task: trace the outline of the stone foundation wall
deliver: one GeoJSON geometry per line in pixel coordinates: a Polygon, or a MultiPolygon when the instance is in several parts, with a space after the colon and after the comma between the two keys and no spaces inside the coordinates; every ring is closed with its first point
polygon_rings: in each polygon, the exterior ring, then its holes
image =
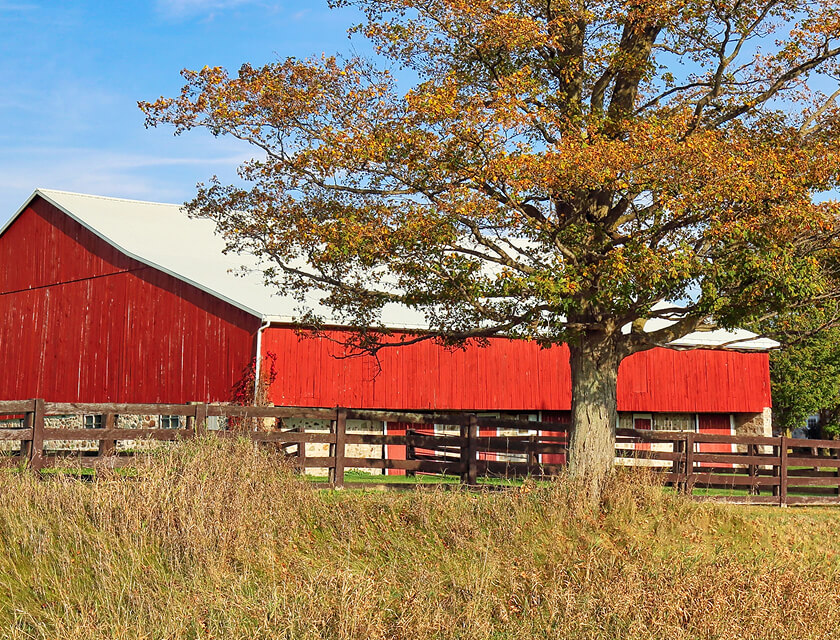
{"type": "MultiPolygon", "coordinates": [[[[20,443],[17,441],[0,441],[0,452],[5,453],[12,453],[20,451],[20,443]]],[[[24,428],[23,419],[5,419],[0,421],[0,429],[13,429],[24,428]]]]}
{"type": "MultiPolygon", "coordinates": [[[[325,420],[286,419],[279,421],[267,418],[262,426],[268,429],[280,428],[285,429],[302,428],[311,433],[330,433],[331,421],[325,420]]],[[[161,428],[160,415],[117,415],[114,427],[122,429],[152,429],[161,428]]],[[[47,452],[63,451],[88,452],[98,451],[99,442],[94,440],[87,441],[69,440],[46,440],[44,444],[47,452]]],[[[45,427],[52,429],[84,429],[84,417],[81,415],[45,416],[45,427]]],[[[347,444],[346,449],[346,457],[353,457],[383,459],[383,445],[347,444]]],[[[347,433],[356,434],[384,434],[384,423],[379,421],[347,420],[347,433]]],[[[116,452],[139,451],[146,451],[162,445],[160,441],[141,439],[136,440],[120,440],[116,442],[116,452]]],[[[317,457],[325,457],[329,455],[329,444],[306,443],[306,456],[317,457]]],[[[207,425],[208,430],[224,429],[228,426],[226,417],[209,417],[207,425]]],[[[23,428],[23,419],[0,420],[0,428],[23,428]]],[[[0,451],[19,451],[19,441],[0,441],[0,451]]],[[[326,475],[329,470],[315,468],[306,470],[309,475],[326,475]]],[[[179,428],[185,427],[187,418],[180,416],[179,428]]],[[[358,470],[378,474],[381,470],[359,469],[358,470]]]]}
{"type": "MultiPolygon", "coordinates": [[[[160,422],[160,415],[125,415],[116,417],[115,427],[125,429],[140,429],[159,428],[160,422]]],[[[95,440],[45,440],[45,451],[98,451],[99,442],[95,440]]],[[[45,417],[45,427],[49,429],[84,429],[84,415],[54,415],[45,417]]],[[[128,451],[147,450],[152,447],[159,446],[159,441],[139,440],[127,440],[117,441],[116,446],[117,451],[128,451]]],[[[23,428],[23,419],[0,420],[0,428],[23,428]]],[[[0,441],[0,451],[19,451],[19,442],[13,441],[0,441]]],[[[185,427],[185,417],[181,416],[179,423],[180,427],[185,427]]]]}
{"type": "Polygon", "coordinates": [[[772,408],[766,407],[762,412],[756,413],[738,413],[734,414],[735,431],[737,435],[750,435],[766,437],[772,437],[772,408]]]}
{"type": "MultiPolygon", "coordinates": [[[[117,415],[115,422],[115,428],[126,429],[149,429],[160,428],[160,415],[117,415]]],[[[99,441],[46,440],[45,445],[45,450],[80,451],[98,451],[99,441]]],[[[80,429],[84,428],[84,415],[72,415],[70,416],[45,416],[45,428],[80,429]]],[[[116,451],[146,451],[153,447],[160,446],[160,442],[140,439],[138,440],[120,440],[116,442],[116,451]]],[[[179,422],[179,427],[185,427],[185,417],[181,416],[179,422]]],[[[103,415],[103,426],[105,419],[103,415]]]]}
{"type": "MultiPolygon", "coordinates": [[[[766,407],[762,412],[756,413],[739,413],[733,414],[736,435],[747,436],[772,437],[772,408],[766,407]]],[[[772,452],[772,446],[761,446],[758,453],[767,454],[772,452]]],[[[741,453],[746,453],[747,449],[747,445],[738,444],[735,449],[741,453]]]]}

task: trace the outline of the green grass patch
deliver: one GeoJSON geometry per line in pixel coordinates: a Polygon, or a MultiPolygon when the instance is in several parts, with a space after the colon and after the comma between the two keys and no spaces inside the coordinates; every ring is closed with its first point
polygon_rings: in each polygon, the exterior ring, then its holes
{"type": "MultiPolygon", "coordinates": [[[[425,485],[460,484],[460,477],[455,475],[444,475],[419,473],[414,476],[404,475],[386,475],[356,470],[346,470],[345,475],[345,482],[357,484],[385,484],[408,485],[425,485]]],[[[520,487],[526,482],[535,482],[521,478],[483,477],[479,477],[477,481],[479,485],[506,487],[520,487]]],[[[319,483],[328,482],[328,476],[307,474],[305,478],[308,482],[319,483]]],[[[551,481],[539,480],[539,484],[547,485],[551,481]]]]}

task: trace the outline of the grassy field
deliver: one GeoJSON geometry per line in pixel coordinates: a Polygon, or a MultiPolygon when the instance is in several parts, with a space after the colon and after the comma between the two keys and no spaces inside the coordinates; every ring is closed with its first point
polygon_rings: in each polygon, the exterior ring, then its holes
{"type": "Polygon", "coordinates": [[[609,497],[597,512],[583,507],[567,481],[482,494],[434,489],[395,493],[316,490],[246,443],[213,440],[179,445],[138,462],[137,476],[114,475],[86,483],[56,476],[41,482],[25,473],[0,473],[0,638],[481,638],[796,639],[833,637],[840,626],[840,541],[837,510],[752,508],[694,503],[666,492],[640,475],[624,472],[613,480],[609,497]]]}

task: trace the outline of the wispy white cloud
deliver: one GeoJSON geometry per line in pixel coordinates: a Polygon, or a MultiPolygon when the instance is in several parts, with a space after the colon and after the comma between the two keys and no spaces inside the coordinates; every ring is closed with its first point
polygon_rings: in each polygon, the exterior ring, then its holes
{"type": "Polygon", "coordinates": [[[227,173],[250,157],[248,149],[225,149],[222,154],[205,154],[203,149],[192,149],[198,154],[181,156],[158,155],[153,153],[130,153],[82,148],[44,146],[25,148],[4,148],[0,154],[0,225],[7,220],[34,189],[40,187],[110,196],[179,203],[195,196],[195,183],[216,172],[227,173]]]}
{"type": "Polygon", "coordinates": [[[0,119],[9,122],[30,122],[33,126],[24,137],[19,129],[7,126],[0,130],[0,140],[6,145],[14,145],[14,140],[24,140],[28,144],[37,144],[42,140],[71,140],[101,130],[104,123],[113,122],[115,118],[140,123],[142,116],[131,98],[109,88],[100,86],[96,83],[63,80],[37,85],[28,84],[18,76],[13,78],[0,99],[0,119]]]}
{"type": "Polygon", "coordinates": [[[55,158],[59,160],[72,160],[77,166],[77,172],[81,166],[86,169],[93,168],[135,169],[174,166],[190,166],[235,165],[243,162],[252,156],[245,153],[236,153],[209,155],[172,157],[145,153],[131,153],[83,148],[42,146],[33,148],[8,148],[3,151],[19,157],[27,155],[33,158],[55,158]]]}
{"type": "Polygon", "coordinates": [[[4,2],[0,1],[0,12],[24,12],[37,10],[40,8],[37,4],[31,3],[24,3],[4,2]]]}
{"type": "Polygon", "coordinates": [[[157,0],[157,10],[166,16],[178,18],[199,15],[213,15],[221,11],[228,10],[250,4],[275,7],[281,3],[267,0],[157,0]]]}

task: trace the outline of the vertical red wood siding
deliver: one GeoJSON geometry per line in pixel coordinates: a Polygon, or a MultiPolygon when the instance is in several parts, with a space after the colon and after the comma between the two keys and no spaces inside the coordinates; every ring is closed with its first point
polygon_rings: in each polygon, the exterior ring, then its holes
{"type": "MultiPolygon", "coordinates": [[[[394,445],[390,444],[386,446],[386,454],[388,459],[402,460],[406,460],[407,451],[405,445],[394,445]]],[[[385,424],[384,435],[397,435],[404,436],[407,429],[414,425],[408,425],[405,423],[389,422],[385,424]]],[[[398,475],[403,476],[407,473],[402,469],[386,469],[386,475],[398,475]]]]}
{"type": "MultiPolygon", "coordinates": [[[[730,414],[698,414],[698,432],[702,434],[721,435],[733,435],[731,418],[730,414]]],[[[722,443],[701,443],[698,443],[698,451],[704,453],[732,453],[734,445],[722,443]]],[[[731,467],[731,464],[723,463],[701,463],[700,467],[731,467]]]]}
{"type": "Polygon", "coordinates": [[[679,351],[662,348],[657,348],[627,357],[620,365],[618,383],[618,406],[620,411],[635,412],[659,412],[724,413],[739,412],[732,407],[744,407],[743,412],[759,412],[771,405],[769,355],[765,352],[740,352],[706,349],[679,351]]]}
{"type": "MultiPolygon", "coordinates": [[[[489,346],[450,350],[430,341],[379,351],[381,370],[372,357],[343,358],[343,330],[326,331],[327,337],[316,337],[289,326],[272,326],[264,332],[264,351],[276,354],[278,375],[269,392],[270,400],[277,405],[338,406],[416,410],[545,411],[568,411],[571,407],[571,382],[568,348],[564,345],[543,350],[533,342],[498,338],[489,340],[489,346]]],[[[624,361],[620,367],[618,385],[618,407],[620,411],[646,412],[759,412],[770,405],[769,360],[767,353],[744,353],[708,350],[678,351],[660,348],[635,354],[624,361]]]]}
{"type": "Polygon", "coordinates": [[[293,327],[271,327],[264,332],[263,350],[276,354],[278,375],[270,390],[270,400],[276,404],[312,406],[336,406],[428,410],[448,410],[547,409],[568,404],[570,381],[568,366],[556,366],[559,361],[568,362],[568,349],[564,346],[544,350],[532,342],[493,339],[488,347],[449,350],[428,340],[410,346],[384,349],[380,353],[381,371],[373,357],[343,358],[343,330],[328,331],[326,338],[312,338],[310,334],[296,331],[293,327]]]}
{"type": "MultiPolygon", "coordinates": [[[[543,435],[562,439],[556,444],[569,446],[569,429],[571,425],[571,414],[568,412],[558,412],[544,411],[541,417],[544,422],[563,425],[567,428],[564,432],[546,431],[542,432],[543,435]]],[[[543,454],[540,461],[544,464],[561,465],[566,463],[566,453],[558,453],[556,454],[543,454]]]]}
{"type": "Polygon", "coordinates": [[[43,397],[53,401],[169,402],[230,400],[231,389],[253,358],[254,341],[259,319],[186,283],[125,256],[47,202],[37,197],[0,238],[0,349],[3,365],[0,369],[0,399],[43,397]]]}
{"type": "MultiPolygon", "coordinates": [[[[652,418],[637,418],[633,417],[633,428],[640,430],[651,430],[653,425],[652,418]]],[[[634,450],[649,451],[651,450],[651,442],[640,442],[635,443],[634,450]]]]}

